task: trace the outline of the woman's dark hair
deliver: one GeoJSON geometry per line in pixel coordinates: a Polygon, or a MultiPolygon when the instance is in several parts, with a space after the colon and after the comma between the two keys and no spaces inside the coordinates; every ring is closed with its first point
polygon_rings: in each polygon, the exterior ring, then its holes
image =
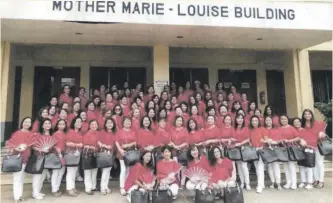
{"type": "MultiPolygon", "coordinates": [[[[154,100],[157,96],[158,100],[160,99],[158,95],[156,94],[153,95],[151,100],[155,101],[154,100]]],[[[155,102],[154,101],[154,103],[155,103],[155,102]]],[[[158,103],[159,103],[159,102],[158,101],[158,103]]]]}
{"type": "Polygon", "coordinates": [[[216,147],[214,147],[209,150],[208,157],[209,161],[211,166],[215,166],[217,162],[217,159],[215,157],[215,152],[214,154],[215,149],[218,149],[220,151],[221,157],[222,158],[223,158],[223,154],[220,148],[215,146],[216,147]]]}
{"type": "Polygon", "coordinates": [[[159,108],[158,115],[157,116],[158,120],[162,119],[160,116],[160,112],[163,111],[165,111],[166,113],[165,119],[167,119],[168,115],[167,116],[167,110],[165,108],[161,108],[160,110],[159,108]]]}
{"type": "Polygon", "coordinates": [[[149,163],[147,165],[148,168],[153,169],[153,165],[152,160],[153,160],[152,153],[151,151],[146,150],[142,152],[140,157],[140,161],[143,166],[144,164],[144,158],[143,157],[148,153],[152,154],[151,155],[151,159],[149,163]]]}
{"type": "Polygon", "coordinates": [[[192,151],[196,148],[198,151],[198,157],[200,160],[201,155],[199,150],[197,146],[194,144],[190,144],[192,145],[189,145],[187,153],[188,162],[190,162],[194,160],[193,156],[191,155],[191,151],[192,151]]]}
{"type": "Polygon", "coordinates": [[[275,114],[274,109],[271,105],[267,105],[264,109],[263,117],[264,115],[264,117],[269,116],[274,116],[275,114]],[[269,107],[271,111],[271,115],[268,115],[267,110],[269,107]]]}
{"type": "Polygon", "coordinates": [[[150,93],[147,91],[151,88],[155,89],[154,88],[154,86],[153,85],[149,85],[148,87],[147,85],[146,92],[146,93],[150,93]]]}
{"type": "Polygon", "coordinates": [[[202,97],[203,98],[202,94],[200,92],[196,92],[194,96],[194,97],[196,101],[196,102],[200,102],[197,100],[197,95],[200,95],[201,99],[202,100],[203,100],[202,97]]]}
{"type": "Polygon", "coordinates": [[[126,116],[124,116],[121,122],[121,126],[124,127],[124,124],[125,120],[130,120],[130,121],[132,125],[132,119],[130,117],[126,116]]]}
{"type": "Polygon", "coordinates": [[[251,101],[249,102],[248,103],[248,114],[251,110],[250,107],[252,103],[255,104],[255,109],[253,110],[257,109],[257,105],[256,102],[252,101],[251,101]]]}
{"type": "Polygon", "coordinates": [[[244,112],[244,117],[246,114],[246,112],[241,108],[237,110],[235,115],[241,114],[240,113],[240,111],[244,112]]]}
{"type": "Polygon", "coordinates": [[[45,133],[44,132],[43,126],[45,122],[49,121],[51,125],[51,127],[49,131],[51,136],[53,132],[52,125],[52,121],[49,119],[47,118],[45,119],[39,123],[38,133],[39,132],[41,134],[45,133]]]}
{"type": "MultiPolygon", "coordinates": [[[[209,100],[212,100],[212,92],[210,91],[206,91],[204,94],[204,100],[206,104],[207,104],[209,100]],[[210,94],[210,98],[208,99],[206,98],[208,94],[210,94]]],[[[209,85],[208,84],[208,86],[209,86],[209,85]]],[[[214,104],[214,101],[213,102],[214,104]]]]}
{"type": "Polygon", "coordinates": [[[51,105],[51,101],[54,97],[57,101],[57,105],[59,105],[59,101],[57,96],[53,95],[49,98],[49,105],[51,105]]]}
{"type": "Polygon", "coordinates": [[[123,111],[122,107],[118,104],[116,105],[115,105],[112,111],[112,115],[119,115],[115,113],[117,112],[115,111],[118,106],[120,109],[120,111],[119,116],[123,116],[123,111]]]}
{"type": "Polygon", "coordinates": [[[223,83],[220,81],[218,81],[215,86],[215,90],[218,91],[219,90],[223,90],[223,83]],[[222,86],[222,89],[219,89],[218,87],[221,82],[222,86]]]}
{"type": "Polygon", "coordinates": [[[216,111],[214,107],[212,106],[206,108],[206,112],[208,115],[209,111],[214,110],[215,111],[215,115],[216,115],[216,111]]]}
{"type": "Polygon", "coordinates": [[[281,114],[279,117],[279,122],[280,126],[282,126],[281,121],[281,117],[286,117],[288,121],[288,125],[290,122],[290,121],[289,117],[285,114],[281,114]]]}
{"type": "Polygon", "coordinates": [[[233,124],[232,116],[228,114],[225,116],[224,115],[223,122],[225,125],[225,119],[228,117],[230,117],[231,123],[231,127],[233,124]]]}
{"type": "Polygon", "coordinates": [[[38,121],[41,122],[44,120],[46,119],[42,117],[42,112],[45,110],[47,110],[47,114],[48,112],[48,108],[46,107],[42,108],[41,108],[38,113],[37,118],[38,121]]]}
{"type": "Polygon", "coordinates": [[[189,118],[187,122],[187,126],[186,124],[188,132],[191,132],[192,131],[189,125],[190,125],[190,123],[192,120],[195,124],[195,129],[193,130],[198,131],[198,125],[196,120],[192,118],[189,118]]]}
{"type": "Polygon", "coordinates": [[[123,95],[127,97],[126,92],[128,89],[129,91],[130,92],[128,96],[131,96],[132,93],[130,89],[129,88],[125,88],[123,91],[123,95]]]}
{"type": "Polygon", "coordinates": [[[161,150],[162,154],[164,154],[165,150],[166,150],[170,151],[171,155],[171,160],[173,156],[172,155],[173,147],[169,145],[166,145],[162,147],[161,150]]]}
{"type": "Polygon", "coordinates": [[[85,87],[81,87],[80,86],[79,91],[83,90],[86,91],[85,87]]]}
{"type": "Polygon", "coordinates": [[[154,101],[153,100],[149,100],[146,104],[145,106],[145,110],[147,113],[149,109],[152,108],[156,109],[156,105],[154,101]],[[155,105],[153,107],[149,107],[149,103],[151,103],[151,102],[155,105]]]}
{"type": "Polygon", "coordinates": [[[88,107],[91,103],[95,106],[93,107],[96,108],[96,105],[93,100],[89,100],[89,102],[88,100],[85,106],[85,107],[88,111],[88,107]]]}
{"type": "Polygon", "coordinates": [[[241,128],[242,130],[245,126],[245,117],[241,114],[236,114],[234,122],[234,128],[237,129],[238,127],[237,118],[242,117],[243,118],[243,122],[241,126],[241,128]]]}
{"type": "Polygon", "coordinates": [[[302,114],[301,121],[303,129],[304,128],[306,124],[305,113],[308,112],[311,114],[310,125],[311,129],[313,127],[314,123],[315,120],[314,115],[312,111],[313,110],[307,109],[305,109],[302,114]]]}
{"type": "Polygon", "coordinates": [[[198,105],[198,101],[197,101],[195,96],[192,95],[188,97],[188,104],[190,104],[190,106],[197,105],[198,105]],[[194,98],[195,104],[192,104],[190,100],[191,100],[192,96],[194,98]]]}
{"type": "MultiPolygon", "coordinates": [[[[80,121],[83,122],[81,117],[79,117],[79,115],[76,117],[71,121],[70,128],[71,129],[75,130],[75,124],[78,119],[82,120],[80,121]]],[[[82,125],[81,128],[78,130],[81,131],[82,125]]]]}
{"type": "Polygon", "coordinates": [[[128,97],[123,94],[124,95],[120,96],[120,100],[122,100],[124,98],[128,99],[128,97]]]}
{"type": "Polygon", "coordinates": [[[192,107],[196,107],[199,115],[199,109],[197,105],[190,105],[189,111],[189,115],[192,116],[193,115],[192,112],[192,107]]]}
{"type": "Polygon", "coordinates": [[[213,117],[214,119],[214,121],[216,121],[216,117],[211,115],[208,115],[205,120],[206,121],[207,121],[209,117],[213,117]]]}
{"type": "Polygon", "coordinates": [[[64,91],[65,87],[69,87],[67,88],[71,89],[69,85],[67,84],[65,84],[62,88],[62,93],[64,93],[64,91]]]}
{"type": "Polygon", "coordinates": [[[138,96],[135,97],[133,101],[136,102],[137,102],[137,101],[139,98],[142,102],[143,100],[143,98],[142,97],[138,95],[138,96]]]}
{"type": "MultiPolygon", "coordinates": [[[[94,95],[91,99],[91,101],[95,102],[93,101],[97,98],[101,100],[100,96],[94,95]]],[[[97,89],[96,89],[96,90],[100,91],[97,89]]]]}
{"type": "Polygon", "coordinates": [[[145,116],[141,118],[140,121],[140,128],[144,129],[145,128],[143,124],[144,119],[147,118],[149,121],[150,122],[148,127],[147,127],[150,131],[151,129],[152,122],[148,116],[145,116]]]}
{"type": "Polygon", "coordinates": [[[31,124],[28,130],[31,131],[32,129],[33,123],[32,122],[33,122],[31,117],[27,117],[23,118],[20,124],[20,129],[24,128],[23,127],[23,124],[25,120],[30,119],[31,121],[31,124]]]}
{"type": "Polygon", "coordinates": [[[237,105],[237,102],[240,106],[240,110],[242,108],[241,105],[242,104],[238,101],[234,101],[232,105],[231,112],[234,113],[237,111],[234,107],[236,103],[237,105]]]}
{"type": "Polygon", "coordinates": [[[58,110],[60,111],[58,112],[60,115],[61,111],[65,111],[67,114],[68,116],[68,110],[66,109],[62,109],[64,108],[58,110]]]}
{"type": "Polygon", "coordinates": [[[107,108],[103,108],[105,109],[102,109],[101,116],[102,114],[103,118],[108,111],[111,111],[111,116],[112,114],[112,109],[107,108]]]}
{"type": "Polygon", "coordinates": [[[90,121],[88,125],[88,132],[90,130],[90,126],[92,122],[96,122],[97,124],[97,132],[99,130],[98,123],[98,121],[94,119],[90,121]]]}
{"type": "Polygon", "coordinates": [[[166,100],[165,99],[163,108],[166,109],[166,104],[169,103],[170,103],[170,109],[172,112],[172,104],[170,100],[166,100]]]}
{"type": "Polygon", "coordinates": [[[176,116],[174,119],[173,126],[176,126],[176,120],[179,118],[181,118],[182,122],[182,126],[184,126],[184,118],[181,116],[176,116]]]}
{"type": "MultiPolygon", "coordinates": [[[[77,104],[79,104],[80,105],[80,109],[77,111],[81,110],[81,104],[80,102],[74,102],[72,106],[73,107],[77,104]]],[[[74,108],[72,108],[73,113],[74,112],[74,108]]]]}
{"type": "Polygon", "coordinates": [[[78,112],[78,116],[76,116],[80,118],[81,118],[82,122],[83,122],[82,118],[81,117],[81,115],[83,112],[86,113],[86,117],[87,116],[87,112],[83,110],[81,110],[78,112]]]}
{"type": "MultiPolygon", "coordinates": [[[[188,109],[188,104],[186,102],[181,102],[179,106],[182,107],[182,105],[185,105],[186,106],[186,109],[187,109],[186,112],[183,112],[183,113],[188,113],[189,109],[188,109]]],[[[182,108],[181,108],[182,109],[182,108]]],[[[182,111],[183,111],[183,110],[182,111]]]]}
{"type": "Polygon", "coordinates": [[[115,91],[112,91],[112,95],[113,99],[118,100],[119,100],[119,93],[116,89],[115,91]],[[118,94],[118,98],[114,98],[113,94],[114,96],[114,93],[117,93],[118,94]]]}
{"type": "Polygon", "coordinates": [[[258,128],[261,127],[260,122],[260,120],[258,116],[254,115],[252,116],[251,117],[249,123],[249,129],[252,129],[250,130],[254,129],[254,126],[252,124],[252,120],[255,118],[257,118],[258,122],[258,128]]]}
{"type": "Polygon", "coordinates": [[[277,127],[273,124],[273,117],[271,116],[265,116],[264,119],[264,127],[267,128],[268,126],[266,124],[266,119],[269,118],[272,120],[272,128],[273,128],[277,127]]]}
{"type": "Polygon", "coordinates": [[[156,116],[157,118],[156,112],[154,108],[149,108],[147,112],[147,116],[153,121],[150,122],[155,122],[156,120],[156,116]],[[149,111],[152,111],[150,110],[154,111],[155,115],[154,117],[150,118],[149,115],[149,111]]]}
{"type": "Polygon", "coordinates": [[[59,130],[58,125],[61,121],[64,121],[65,125],[65,127],[63,131],[65,133],[67,133],[68,129],[67,122],[65,120],[61,119],[59,119],[56,124],[54,128],[54,132],[57,132],[59,130]]]}
{"type": "Polygon", "coordinates": [[[228,106],[227,106],[223,104],[222,103],[219,107],[218,111],[219,115],[221,111],[220,111],[222,107],[225,107],[228,113],[228,106]]]}
{"type": "Polygon", "coordinates": [[[299,120],[301,123],[302,125],[302,119],[298,117],[293,117],[295,118],[292,118],[291,122],[294,127],[294,122],[295,120],[299,120]]]}
{"type": "Polygon", "coordinates": [[[115,120],[111,117],[107,117],[109,118],[106,118],[103,127],[104,125],[104,130],[107,131],[108,131],[106,125],[109,120],[113,123],[113,126],[111,130],[115,135],[116,131],[116,124],[115,120]]]}

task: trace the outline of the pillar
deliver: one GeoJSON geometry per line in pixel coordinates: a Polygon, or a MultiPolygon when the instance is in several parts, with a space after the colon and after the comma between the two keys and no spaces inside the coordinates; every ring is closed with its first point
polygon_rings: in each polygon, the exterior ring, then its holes
{"type": "Polygon", "coordinates": [[[286,94],[287,113],[290,117],[301,116],[302,112],[305,108],[313,109],[314,100],[313,97],[311,75],[309,59],[309,55],[307,50],[293,50],[286,52],[285,57],[285,61],[286,63],[284,69],[285,86],[286,94]]]}
{"type": "Polygon", "coordinates": [[[89,92],[89,88],[90,72],[90,64],[88,63],[82,63],[80,66],[80,87],[84,87],[86,89],[87,95],[89,92]]]}
{"type": "Polygon", "coordinates": [[[21,122],[23,118],[28,116],[32,117],[33,105],[33,100],[34,80],[34,74],[35,69],[33,61],[31,61],[33,60],[25,62],[22,66],[22,80],[21,87],[20,106],[20,118],[19,122],[21,122]]]}
{"type": "Polygon", "coordinates": [[[261,112],[263,113],[265,107],[268,103],[267,90],[266,71],[264,64],[259,64],[257,69],[256,70],[257,91],[257,98],[258,108],[263,111],[261,112]],[[263,92],[265,96],[263,101],[262,102],[260,96],[261,92],[263,92]]]}
{"type": "Polygon", "coordinates": [[[215,90],[215,86],[218,81],[219,81],[218,74],[218,68],[212,67],[208,67],[209,83],[209,84],[211,88],[211,90],[215,90]]]}
{"type": "Polygon", "coordinates": [[[169,84],[169,47],[166,45],[154,45],[153,50],[153,75],[155,92],[159,95],[163,89],[164,85],[169,84]]]}
{"type": "Polygon", "coordinates": [[[0,97],[1,103],[0,128],[1,138],[1,142],[2,142],[10,136],[12,127],[13,106],[14,92],[14,85],[15,68],[12,68],[11,65],[12,49],[12,45],[8,42],[1,42],[1,57],[0,61],[1,67],[1,73],[0,77],[1,83],[0,81],[1,87],[1,93],[0,97]]]}

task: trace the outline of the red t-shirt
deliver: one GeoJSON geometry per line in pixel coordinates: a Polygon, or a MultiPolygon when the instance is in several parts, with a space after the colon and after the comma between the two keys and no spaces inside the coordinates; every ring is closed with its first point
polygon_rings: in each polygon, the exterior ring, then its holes
{"type": "Polygon", "coordinates": [[[116,139],[116,134],[112,132],[108,132],[108,131],[103,130],[101,131],[100,132],[98,137],[97,140],[103,144],[107,145],[111,145],[111,147],[113,147],[115,143],[116,139]]]}
{"type": "Polygon", "coordinates": [[[280,129],[276,128],[272,128],[270,129],[264,128],[263,130],[264,136],[268,138],[273,140],[274,141],[279,141],[284,139],[281,133],[280,129]]]}
{"type": "Polygon", "coordinates": [[[279,130],[281,134],[281,135],[283,138],[288,140],[293,139],[297,137],[298,137],[298,135],[297,130],[293,127],[289,125],[286,127],[280,127],[279,130]]]}
{"type": "Polygon", "coordinates": [[[131,129],[135,131],[139,130],[140,128],[140,119],[138,118],[132,117],[132,124],[131,129]]]}
{"type": "Polygon", "coordinates": [[[184,92],[183,94],[179,94],[178,96],[178,100],[181,104],[181,102],[186,102],[187,104],[188,100],[188,94],[187,96],[184,92]]]}
{"type": "Polygon", "coordinates": [[[198,144],[204,141],[205,141],[205,137],[203,131],[201,130],[196,130],[198,131],[193,131],[189,133],[189,144],[198,144]]]}
{"type": "Polygon", "coordinates": [[[177,129],[175,128],[171,129],[170,136],[171,134],[171,139],[174,144],[178,146],[179,145],[183,144],[184,143],[188,143],[188,133],[187,129],[183,127],[184,128],[177,129]]]}
{"type": "Polygon", "coordinates": [[[250,138],[250,133],[248,128],[246,127],[242,127],[244,128],[237,128],[235,131],[235,137],[237,142],[242,142],[247,139],[250,138]]]}
{"type": "Polygon", "coordinates": [[[224,181],[231,177],[234,169],[233,168],[233,164],[231,160],[227,158],[223,158],[223,159],[222,163],[216,163],[216,165],[214,166],[212,166],[212,173],[211,180],[213,183],[217,183],[220,180],[224,181]]]}
{"type": "Polygon", "coordinates": [[[166,129],[161,129],[163,128],[158,127],[155,132],[155,136],[157,141],[158,141],[157,145],[162,144],[162,145],[166,145],[170,143],[171,139],[170,134],[166,129]]]}
{"type": "Polygon", "coordinates": [[[208,160],[206,156],[202,156],[201,155],[200,160],[199,162],[195,162],[194,160],[189,162],[187,168],[188,169],[195,168],[193,167],[198,167],[203,169],[207,171],[208,172],[212,171],[211,170],[211,168],[209,164],[208,160]]]}
{"type": "MultiPolygon", "coordinates": [[[[177,174],[179,174],[180,170],[182,167],[182,165],[172,160],[170,161],[166,161],[162,160],[157,163],[157,165],[156,174],[158,179],[161,180],[169,176],[170,173],[176,173],[175,177],[177,174]]],[[[176,179],[175,183],[179,182],[176,179]]]]}
{"type": "Polygon", "coordinates": [[[123,117],[118,115],[114,115],[113,118],[115,121],[117,129],[121,129],[122,127],[122,121],[123,117]]]}
{"type": "Polygon", "coordinates": [[[137,144],[140,148],[144,148],[150,145],[156,146],[156,138],[152,130],[149,130],[143,129],[142,128],[137,131],[137,144]]]}
{"type": "Polygon", "coordinates": [[[315,134],[314,134],[303,128],[302,128],[298,130],[299,136],[301,138],[305,140],[308,146],[310,146],[316,149],[318,148],[318,136],[315,134]]]}
{"type": "Polygon", "coordinates": [[[232,127],[227,127],[223,126],[225,127],[221,128],[221,137],[225,139],[234,138],[235,138],[235,129],[232,127]]]}
{"type": "Polygon", "coordinates": [[[136,136],[135,131],[132,130],[126,131],[123,129],[121,129],[117,131],[116,135],[116,139],[120,145],[127,144],[134,142],[138,141],[136,136]]]}
{"type": "Polygon", "coordinates": [[[64,102],[68,103],[69,106],[73,106],[72,105],[73,100],[72,97],[69,96],[63,93],[63,94],[60,95],[59,100],[60,102],[58,103],[64,102]]]}
{"type": "Polygon", "coordinates": [[[263,142],[262,144],[261,140],[264,136],[263,128],[257,128],[253,129],[250,129],[250,141],[253,147],[254,147],[258,148],[263,146],[263,142]]]}
{"type": "MultiPolygon", "coordinates": [[[[151,176],[152,175],[148,173],[153,173],[153,172],[150,168],[146,168],[140,163],[136,163],[134,166],[129,169],[129,172],[125,182],[124,188],[127,192],[132,186],[136,185],[136,181],[140,181],[141,183],[145,183],[147,182],[142,182],[144,181],[140,178],[146,174],[151,176]]],[[[147,184],[149,184],[148,182],[147,184]]]]}
{"type": "MultiPolygon", "coordinates": [[[[71,142],[77,144],[83,143],[83,137],[81,133],[80,132],[76,132],[75,130],[70,129],[67,133],[65,138],[65,142],[71,142]]],[[[71,150],[70,148],[66,147],[66,149],[69,148],[67,149],[71,150]]]]}
{"type": "Polygon", "coordinates": [[[65,147],[65,142],[66,134],[62,131],[59,130],[52,135],[52,136],[56,138],[57,140],[56,149],[57,147],[60,151],[64,151],[65,147]]]}
{"type": "Polygon", "coordinates": [[[204,132],[204,136],[206,141],[208,140],[219,139],[221,138],[221,133],[220,129],[216,126],[209,128],[205,128],[204,132]]]}
{"type": "Polygon", "coordinates": [[[89,110],[86,112],[87,116],[87,120],[88,124],[91,120],[97,120],[96,112],[95,111],[91,111],[89,110]]]}
{"type": "MultiPolygon", "coordinates": [[[[32,145],[34,140],[34,135],[31,131],[25,132],[21,130],[17,130],[19,131],[14,132],[11,137],[6,143],[7,147],[8,145],[9,147],[10,143],[14,145],[15,148],[19,146],[18,145],[22,144],[26,144],[28,146],[25,151],[22,152],[23,163],[27,163],[28,159],[30,155],[31,149],[30,145],[32,145]]],[[[18,154],[18,152],[14,152],[14,154],[18,154]]]]}
{"type": "Polygon", "coordinates": [[[199,129],[204,128],[205,123],[203,117],[198,115],[192,115],[191,118],[193,118],[197,123],[199,129]]]}
{"type": "Polygon", "coordinates": [[[83,137],[83,145],[97,146],[97,138],[99,137],[99,133],[101,132],[97,131],[91,131],[91,130],[87,132],[83,137]]]}

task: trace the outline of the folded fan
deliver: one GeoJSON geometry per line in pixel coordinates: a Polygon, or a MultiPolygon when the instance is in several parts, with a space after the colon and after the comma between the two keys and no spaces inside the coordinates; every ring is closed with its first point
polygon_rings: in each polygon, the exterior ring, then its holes
{"type": "Polygon", "coordinates": [[[47,136],[46,138],[46,136],[41,139],[40,139],[35,143],[35,147],[40,150],[43,151],[47,151],[49,150],[57,144],[57,139],[51,136],[47,136]]]}
{"type": "Polygon", "coordinates": [[[188,178],[192,181],[195,182],[208,181],[210,177],[210,173],[206,170],[200,167],[191,167],[193,168],[186,169],[183,174],[184,176],[188,178]]]}

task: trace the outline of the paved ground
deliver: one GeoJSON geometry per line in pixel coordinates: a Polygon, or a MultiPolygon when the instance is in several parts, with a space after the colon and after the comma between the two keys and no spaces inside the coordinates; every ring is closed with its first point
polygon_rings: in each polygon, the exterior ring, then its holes
{"type": "MultiPolygon", "coordinates": [[[[325,187],[322,189],[315,189],[308,191],[304,189],[297,189],[296,191],[286,190],[278,191],[274,189],[265,189],[262,194],[257,194],[254,190],[244,192],[245,203],[332,203],[332,177],[327,177],[325,181],[325,187]]],[[[105,196],[101,195],[99,192],[92,196],[89,196],[82,192],[78,197],[74,198],[65,195],[61,197],[57,198],[51,196],[50,191],[50,185],[46,184],[42,191],[48,195],[42,200],[36,200],[31,198],[31,185],[29,184],[25,185],[25,189],[24,196],[26,203],[71,203],[91,203],[94,201],[109,203],[127,203],[124,197],[120,195],[117,186],[118,182],[114,181],[110,181],[113,189],[113,193],[109,195],[105,196]]],[[[9,203],[13,202],[12,197],[12,185],[6,186],[1,186],[1,203],[9,203]]],[[[194,202],[190,198],[186,199],[182,194],[175,203],[185,203],[194,202]]],[[[78,191],[84,191],[83,183],[79,183],[78,191]]],[[[216,202],[224,202],[220,200],[216,202]]],[[[62,187],[64,188],[64,184],[62,187]]]]}

